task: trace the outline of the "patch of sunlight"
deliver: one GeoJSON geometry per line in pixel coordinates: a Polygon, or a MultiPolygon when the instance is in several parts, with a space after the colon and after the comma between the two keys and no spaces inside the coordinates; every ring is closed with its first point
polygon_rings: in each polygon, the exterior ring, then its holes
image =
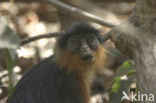
{"type": "Polygon", "coordinates": [[[34,48],[29,48],[21,47],[21,48],[17,50],[17,51],[19,58],[22,57],[26,58],[30,58],[34,56],[35,52],[34,48]]]}

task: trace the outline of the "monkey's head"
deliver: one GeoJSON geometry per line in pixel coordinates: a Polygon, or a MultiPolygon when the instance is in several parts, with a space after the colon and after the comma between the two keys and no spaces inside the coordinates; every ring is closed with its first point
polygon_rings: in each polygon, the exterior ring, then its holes
{"type": "MultiPolygon", "coordinates": [[[[65,64],[73,63],[69,65],[75,65],[73,66],[79,65],[83,65],[90,64],[96,61],[97,62],[99,62],[100,61],[95,59],[100,59],[100,55],[103,56],[104,54],[102,44],[101,46],[102,41],[101,36],[98,30],[85,23],[77,23],[75,24],[74,24],[59,38],[57,43],[58,45],[61,56],[59,58],[63,60],[64,62],[68,62],[65,64]]],[[[56,52],[58,52],[57,50],[56,52]]]]}

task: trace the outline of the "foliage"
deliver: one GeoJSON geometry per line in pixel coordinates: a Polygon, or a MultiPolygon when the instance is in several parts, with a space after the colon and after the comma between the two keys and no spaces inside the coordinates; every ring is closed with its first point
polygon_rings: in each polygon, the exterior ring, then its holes
{"type": "Polygon", "coordinates": [[[122,97],[122,93],[123,91],[127,92],[129,89],[132,82],[133,84],[133,82],[135,78],[134,72],[135,73],[134,65],[133,61],[129,60],[128,60],[124,62],[117,70],[114,78],[112,82],[112,88],[110,92],[110,103],[119,102],[121,101],[120,100],[120,99],[118,99],[122,97]],[[115,99],[120,101],[118,101],[114,101],[115,99]]]}
{"type": "Polygon", "coordinates": [[[6,22],[1,19],[0,22],[0,45],[1,43],[0,48],[1,48],[17,49],[19,47],[20,41],[17,35],[16,36],[16,32],[8,26],[6,22]]]}
{"type": "Polygon", "coordinates": [[[17,36],[15,31],[10,28],[5,22],[4,20],[4,23],[2,19],[0,20],[1,21],[0,23],[0,45],[1,43],[0,48],[1,50],[2,48],[5,56],[5,60],[8,71],[9,83],[9,92],[10,96],[13,91],[14,81],[15,80],[14,77],[13,68],[15,64],[17,56],[16,52],[15,51],[19,46],[20,44],[18,36],[17,36]]]}

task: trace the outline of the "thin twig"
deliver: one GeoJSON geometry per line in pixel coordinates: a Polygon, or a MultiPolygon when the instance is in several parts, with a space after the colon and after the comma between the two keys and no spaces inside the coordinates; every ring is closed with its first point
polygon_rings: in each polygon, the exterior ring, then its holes
{"type": "MultiPolygon", "coordinates": [[[[21,42],[21,46],[22,46],[29,43],[39,39],[46,38],[57,37],[61,36],[64,32],[57,32],[55,33],[43,34],[32,37],[27,38],[22,40],[21,42]]],[[[104,42],[108,40],[109,38],[110,40],[110,34],[108,31],[104,36],[103,34],[102,41],[104,42]]]]}
{"type": "Polygon", "coordinates": [[[63,32],[58,32],[54,33],[44,34],[32,37],[24,39],[21,41],[21,46],[25,45],[26,44],[39,39],[46,38],[57,37],[63,34],[63,32]]]}
{"type": "Polygon", "coordinates": [[[89,20],[100,24],[104,26],[111,27],[113,27],[117,25],[113,23],[99,17],[90,13],[80,9],[66,4],[58,0],[46,0],[48,1],[56,7],[57,8],[62,10],[59,11],[63,11],[66,12],[70,14],[74,14],[72,15],[80,18],[83,19],[84,19],[88,21],[89,20]]]}

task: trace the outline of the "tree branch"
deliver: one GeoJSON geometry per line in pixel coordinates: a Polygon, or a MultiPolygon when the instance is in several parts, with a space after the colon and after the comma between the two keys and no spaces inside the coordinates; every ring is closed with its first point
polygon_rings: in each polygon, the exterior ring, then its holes
{"type": "Polygon", "coordinates": [[[26,44],[39,39],[46,38],[57,37],[63,34],[63,32],[58,32],[54,33],[44,34],[32,37],[24,39],[21,41],[21,46],[25,45],[26,44]]]}
{"type": "MultiPolygon", "coordinates": [[[[63,35],[64,32],[57,32],[55,33],[51,33],[38,35],[33,37],[29,37],[22,40],[21,41],[21,46],[25,45],[36,40],[45,38],[58,37],[62,35],[63,35]]],[[[111,38],[110,36],[111,36],[109,32],[107,32],[102,38],[103,43],[104,42],[108,40],[108,39],[112,39],[111,38]]]]}
{"type": "Polygon", "coordinates": [[[66,4],[58,0],[46,0],[50,2],[49,3],[53,4],[56,8],[60,9],[60,11],[63,11],[67,13],[72,14],[72,15],[82,19],[84,19],[88,21],[90,20],[91,21],[95,22],[104,26],[111,27],[117,26],[116,25],[115,23],[112,23],[108,21],[97,16],[85,11],[80,9],[66,4]]]}

